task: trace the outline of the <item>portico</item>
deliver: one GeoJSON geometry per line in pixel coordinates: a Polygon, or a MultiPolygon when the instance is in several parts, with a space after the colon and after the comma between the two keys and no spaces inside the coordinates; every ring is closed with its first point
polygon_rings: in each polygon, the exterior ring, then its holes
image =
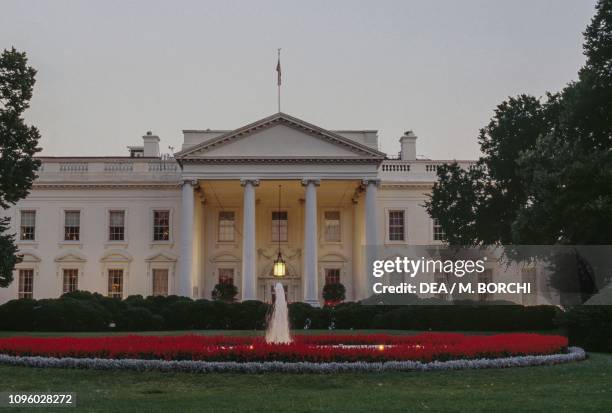
{"type": "Polygon", "coordinates": [[[302,301],[317,305],[321,302],[321,290],[327,279],[340,279],[351,298],[364,294],[363,275],[366,258],[363,253],[363,246],[377,244],[376,211],[377,170],[385,155],[366,145],[322,129],[285,114],[279,113],[254,123],[185,148],[175,156],[182,168],[182,191],[180,251],[178,289],[182,295],[207,297],[216,283],[229,279],[238,287],[240,299],[271,301],[271,285],[279,281],[286,287],[289,301],[302,301]],[[287,264],[287,275],[279,280],[272,275],[272,265],[279,245],[287,264]],[[281,208],[277,207],[279,188],[281,192],[281,208]]]}

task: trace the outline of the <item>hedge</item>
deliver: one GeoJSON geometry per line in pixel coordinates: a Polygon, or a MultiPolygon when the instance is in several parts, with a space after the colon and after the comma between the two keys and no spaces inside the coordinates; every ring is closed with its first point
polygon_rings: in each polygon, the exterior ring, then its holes
{"type": "MultiPolygon", "coordinates": [[[[267,315],[270,311],[270,305],[259,301],[232,302],[197,300],[177,296],[155,297],[130,296],[124,300],[106,297],[96,293],[80,291],[63,295],[57,299],[32,300],[28,299],[12,300],[0,306],[0,329],[16,331],[140,331],[206,329],[260,330],[265,328],[267,315]]],[[[512,331],[531,330],[545,330],[558,328],[554,322],[559,310],[552,306],[525,307],[517,305],[484,306],[472,305],[414,305],[410,306],[366,305],[356,302],[348,302],[332,307],[317,308],[304,303],[293,303],[289,305],[290,322],[294,329],[310,328],[315,329],[398,329],[421,330],[512,331]]]]}
{"type": "Polygon", "coordinates": [[[608,305],[584,305],[569,308],[564,313],[559,313],[555,320],[559,326],[565,330],[570,342],[574,345],[578,345],[591,351],[612,352],[612,306],[608,305]]]}

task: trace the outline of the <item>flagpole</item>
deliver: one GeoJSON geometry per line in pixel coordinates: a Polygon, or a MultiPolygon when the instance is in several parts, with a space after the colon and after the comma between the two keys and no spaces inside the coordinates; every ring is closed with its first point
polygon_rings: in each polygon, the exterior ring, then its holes
{"type": "Polygon", "coordinates": [[[281,48],[277,48],[278,57],[277,70],[278,74],[277,81],[277,89],[278,97],[277,95],[278,103],[278,111],[280,114],[281,110],[281,77],[280,58],[280,54],[281,48]]]}

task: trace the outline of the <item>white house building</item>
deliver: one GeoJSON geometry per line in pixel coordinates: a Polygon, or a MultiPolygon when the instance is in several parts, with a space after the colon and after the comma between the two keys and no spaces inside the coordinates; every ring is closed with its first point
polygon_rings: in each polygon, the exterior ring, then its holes
{"type": "MultiPolygon", "coordinates": [[[[78,289],[120,297],[131,295],[175,294],[197,298],[209,298],[216,283],[232,283],[238,287],[240,299],[271,300],[273,284],[278,281],[272,269],[279,247],[287,265],[287,274],[282,278],[289,300],[320,304],[324,284],[341,282],[347,289],[347,301],[370,296],[363,249],[364,245],[428,245],[440,243],[441,232],[422,206],[436,178],[436,167],[445,161],[416,159],[416,137],[411,131],[400,137],[401,151],[399,157],[389,157],[378,150],[378,136],[375,130],[326,130],[281,112],[234,130],[184,130],[184,144],[174,157],[160,156],[159,137],[147,132],[141,146],[129,146],[129,157],[41,157],[42,165],[30,195],[8,211],[23,259],[14,270],[15,281],[7,288],[0,289],[0,302],[20,297],[47,298],[78,289]]],[[[467,169],[473,162],[458,162],[467,169]]]]}

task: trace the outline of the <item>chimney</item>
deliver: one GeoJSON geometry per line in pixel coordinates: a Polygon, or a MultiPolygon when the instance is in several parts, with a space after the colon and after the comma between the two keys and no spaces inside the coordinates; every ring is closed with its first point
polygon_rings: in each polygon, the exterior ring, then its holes
{"type": "Polygon", "coordinates": [[[417,136],[410,130],[405,132],[403,136],[399,140],[401,145],[401,149],[400,156],[401,160],[416,160],[416,144],[417,136]]]}
{"type": "Polygon", "coordinates": [[[143,144],[144,152],[143,157],[160,157],[159,143],[160,139],[157,135],[153,135],[151,131],[148,131],[144,137],[143,135],[143,144]]]}

